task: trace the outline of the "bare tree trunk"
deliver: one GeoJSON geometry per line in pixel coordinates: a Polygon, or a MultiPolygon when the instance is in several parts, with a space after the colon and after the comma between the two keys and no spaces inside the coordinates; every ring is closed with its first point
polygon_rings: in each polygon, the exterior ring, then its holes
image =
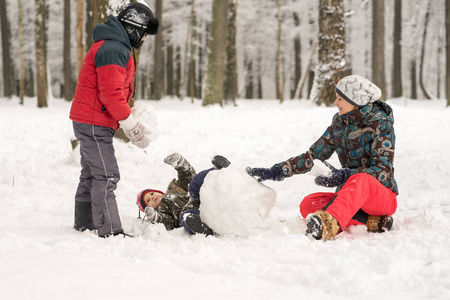
{"type": "Polygon", "coordinates": [[[226,51],[226,39],[225,39],[227,28],[227,18],[228,0],[213,0],[212,16],[211,31],[208,48],[209,51],[208,56],[208,61],[207,74],[204,92],[203,106],[214,104],[218,104],[223,105],[223,80],[225,67],[226,51]]]}
{"type": "Polygon", "coordinates": [[[181,94],[180,89],[181,85],[182,69],[181,64],[182,66],[181,59],[181,50],[179,46],[178,45],[176,49],[175,60],[175,72],[176,76],[175,83],[175,95],[179,98],[181,99],[181,94]]]}
{"type": "MultiPolygon", "coordinates": [[[[309,79],[310,77],[311,71],[311,67],[313,60],[314,56],[316,53],[317,48],[318,44],[318,39],[315,39],[313,43],[312,49],[310,55],[308,62],[308,64],[304,72],[303,78],[299,82],[297,86],[295,94],[298,94],[297,98],[301,99],[302,97],[302,93],[304,85],[308,77],[309,79]]],[[[308,99],[309,97],[309,93],[311,89],[309,87],[307,95],[308,99]]]]}
{"type": "Polygon", "coordinates": [[[262,62],[261,53],[259,53],[257,63],[258,63],[257,80],[257,99],[263,99],[262,79],[262,67],[261,69],[262,62]]]}
{"type": "Polygon", "coordinates": [[[172,96],[174,95],[174,72],[173,63],[174,65],[173,58],[173,45],[169,42],[168,41],[167,50],[167,64],[166,68],[167,78],[166,80],[167,84],[167,95],[172,96]]]}
{"type": "Polygon", "coordinates": [[[198,48],[197,46],[198,52],[198,62],[197,71],[198,75],[196,81],[196,98],[201,99],[202,99],[202,93],[203,73],[203,64],[204,50],[203,44],[204,40],[207,40],[204,38],[207,34],[206,31],[201,30],[204,28],[200,28],[197,32],[198,42],[198,48]]]}
{"type": "Polygon", "coordinates": [[[36,50],[36,64],[37,86],[37,96],[38,100],[37,107],[47,107],[47,81],[46,58],[46,28],[45,21],[46,9],[46,5],[45,0],[36,0],[35,4],[36,4],[35,38],[36,50]]]}
{"type": "Polygon", "coordinates": [[[191,34],[189,38],[190,39],[189,50],[190,48],[189,55],[189,61],[187,81],[187,88],[186,93],[191,99],[192,103],[194,102],[195,94],[196,75],[195,48],[195,42],[197,37],[196,22],[196,16],[194,6],[192,6],[190,23],[191,27],[191,34]]]}
{"type": "Polygon", "coordinates": [[[278,29],[277,52],[277,58],[276,83],[277,99],[279,99],[281,104],[284,100],[284,82],[283,65],[283,61],[282,38],[282,23],[281,4],[281,0],[277,0],[278,16],[278,29]]]}
{"type": "Polygon", "coordinates": [[[393,43],[393,53],[392,76],[392,97],[400,97],[403,95],[402,82],[402,65],[401,63],[402,59],[401,50],[402,28],[402,11],[401,13],[402,7],[402,0],[395,0],[394,26],[393,43]]]}
{"type": "Polygon", "coordinates": [[[411,62],[411,67],[410,71],[411,77],[411,99],[417,99],[417,77],[416,73],[417,73],[416,61],[413,59],[411,62]]]}
{"type": "Polygon", "coordinates": [[[71,64],[71,46],[70,39],[71,41],[70,18],[70,0],[64,0],[64,21],[63,54],[63,62],[64,84],[64,100],[71,101],[73,97],[72,92],[72,87],[71,64]]]}
{"type": "Polygon", "coordinates": [[[237,62],[236,43],[236,29],[237,7],[237,0],[229,0],[228,15],[227,43],[227,62],[225,74],[224,89],[224,98],[226,102],[231,101],[235,106],[238,92],[237,62]]]}
{"type": "Polygon", "coordinates": [[[372,22],[373,33],[372,38],[372,80],[381,90],[383,92],[380,100],[385,101],[387,96],[385,86],[386,88],[385,67],[385,20],[384,22],[385,14],[385,9],[384,0],[377,0],[372,2],[373,3],[372,12],[373,19],[372,22]]]}
{"type": "Polygon", "coordinates": [[[251,58],[247,55],[245,55],[244,62],[246,69],[245,89],[245,98],[248,99],[253,99],[253,62],[251,58]]]}
{"type": "Polygon", "coordinates": [[[446,0],[445,2],[446,22],[446,27],[445,25],[446,31],[446,90],[447,106],[450,106],[450,0],[446,0]]]}
{"type": "Polygon", "coordinates": [[[335,91],[335,87],[338,81],[344,76],[346,67],[345,54],[345,28],[343,0],[320,0],[319,9],[319,35],[318,42],[319,62],[316,68],[313,92],[311,97],[315,103],[319,105],[323,103],[328,106],[332,105],[336,97],[335,91]]]}
{"type": "Polygon", "coordinates": [[[296,94],[297,87],[299,84],[301,76],[301,51],[300,32],[299,27],[300,23],[300,19],[299,18],[298,13],[294,12],[293,14],[294,24],[297,28],[298,31],[295,36],[294,41],[294,74],[293,83],[291,89],[291,99],[294,99],[296,94]]]}
{"type": "MultiPolygon", "coordinates": [[[[195,20],[195,0],[192,0],[191,5],[191,15],[189,21],[186,39],[184,53],[184,61],[182,71],[180,70],[181,75],[180,80],[178,98],[183,99],[185,94],[187,91],[187,87],[184,86],[187,85],[188,70],[190,65],[191,57],[190,59],[191,52],[189,51],[193,46],[193,35],[195,20]]],[[[181,57],[180,59],[180,67],[181,65],[181,57]]]]}
{"type": "Polygon", "coordinates": [[[93,11],[92,16],[92,29],[94,29],[98,24],[103,23],[107,20],[108,16],[107,10],[108,8],[108,4],[109,4],[108,0],[91,0],[93,1],[93,5],[92,7],[93,11]]]}
{"type": "Polygon", "coordinates": [[[0,2],[0,10],[1,32],[2,51],[3,75],[4,88],[3,93],[4,97],[11,97],[13,94],[13,70],[11,65],[10,46],[10,33],[8,19],[7,20],[6,1],[2,0],[0,2]]]}
{"type": "Polygon", "coordinates": [[[164,55],[163,48],[164,44],[163,35],[163,24],[162,15],[163,5],[162,0],[156,0],[156,15],[160,22],[159,33],[155,37],[155,44],[154,67],[154,76],[153,81],[154,79],[153,87],[152,91],[154,95],[154,99],[159,100],[164,96],[164,55]]]}
{"type": "Polygon", "coordinates": [[[84,1],[86,0],[77,0],[77,19],[76,24],[77,22],[76,29],[77,51],[77,74],[79,74],[85,55],[86,50],[85,49],[85,45],[83,41],[84,27],[84,1]]]}
{"type": "Polygon", "coordinates": [[[428,4],[427,11],[425,17],[425,21],[423,34],[422,41],[421,54],[419,70],[419,78],[421,90],[422,90],[426,99],[430,99],[432,98],[426,88],[424,82],[423,74],[425,53],[425,49],[427,32],[429,17],[431,5],[431,1],[429,1],[428,4]]]}
{"type": "Polygon", "coordinates": [[[94,21],[93,17],[94,11],[94,4],[92,0],[85,0],[86,8],[86,26],[85,33],[86,31],[85,44],[85,53],[89,50],[93,43],[92,37],[92,33],[94,28],[94,21]]]}
{"type": "Polygon", "coordinates": [[[24,105],[25,85],[25,76],[26,70],[25,72],[24,51],[23,26],[23,11],[22,0],[18,0],[19,12],[19,49],[20,69],[19,90],[20,104],[24,105]]]}

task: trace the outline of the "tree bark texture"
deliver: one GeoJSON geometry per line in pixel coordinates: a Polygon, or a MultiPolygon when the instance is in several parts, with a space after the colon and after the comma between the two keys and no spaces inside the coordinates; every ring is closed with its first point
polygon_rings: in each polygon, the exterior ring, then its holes
{"type": "Polygon", "coordinates": [[[447,106],[450,106],[450,0],[446,0],[445,3],[445,9],[446,27],[445,25],[446,31],[446,90],[447,106]]]}
{"type": "Polygon", "coordinates": [[[208,48],[209,49],[208,58],[207,74],[204,91],[204,97],[202,105],[204,106],[214,104],[218,104],[223,105],[223,83],[226,55],[226,40],[227,22],[227,18],[228,0],[213,0],[211,31],[208,48]]]}
{"type": "MultiPolygon", "coordinates": [[[[294,99],[295,97],[297,87],[299,84],[301,76],[301,47],[300,34],[300,30],[298,30],[298,34],[297,32],[294,39],[294,66],[293,83],[291,89],[291,99],[294,99]]],[[[297,28],[299,28],[300,23],[300,19],[299,18],[298,13],[294,12],[293,15],[294,23],[297,28]]]]}
{"type": "MultiPolygon", "coordinates": [[[[91,0],[93,1],[93,5],[92,10],[93,10],[92,15],[92,30],[98,25],[98,24],[103,23],[107,20],[108,16],[108,12],[107,11],[109,2],[107,1],[109,0],[91,0]]],[[[92,36],[91,34],[91,38],[92,40],[92,36]]],[[[92,35],[92,31],[91,32],[92,35]]]]}
{"type": "Polygon", "coordinates": [[[423,73],[424,70],[425,52],[427,33],[429,18],[431,6],[431,1],[428,2],[428,4],[425,19],[424,29],[422,39],[421,54],[420,58],[419,75],[419,80],[421,89],[426,99],[430,99],[432,98],[427,89],[424,83],[423,73]]]}
{"type": "Polygon", "coordinates": [[[327,106],[331,106],[335,99],[335,86],[344,75],[346,66],[345,53],[345,28],[343,0],[320,0],[319,5],[319,27],[318,50],[318,65],[315,74],[315,93],[312,93],[313,100],[317,105],[324,104],[327,106]]]}
{"type": "Polygon", "coordinates": [[[72,83],[71,52],[71,32],[70,27],[71,23],[70,18],[70,0],[64,0],[64,26],[63,49],[63,62],[64,84],[64,100],[71,101],[73,97],[72,87],[72,83]]]}
{"type": "Polygon", "coordinates": [[[281,104],[284,100],[284,87],[283,60],[282,37],[282,21],[281,4],[281,0],[277,0],[278,20],[278,26],[277,49],[277,60],[276,67],[277,65],[276,74],[276,85],[277,97],[280,101],[281,104]]]}
{"type": "Polygon", "coordinates": [[[153,89],[154,99],[159,100],[164,96],[164,54],[163,49],[164,45],[163,34],[163,24],[162,15],[163,7],[162,0],[156,0],[156,5],[155,9],[157,18],[158,18],[160,23],[158,33],[155,37],[155,43],[154,66],[154,76],[153,81],[154,79],[153,89]]]}
{"type": "Polygon", "coordinates": [[[401,50],[402,28],[401,24],[402,16],[402,0],[395,0],[394,15],[394,22],[393,45],[393,52],[392,75],[392,97],[399,97],[403,96],[402,81],[402,57],[401,50]]]}
{"type": "Polygon", "coordinates": [[[19,88],[19,92],[20,104],[24,104],[25,88],[25,75],[26,73],[24,57],[24,48],[23,27],[23,9],[22,0],[18,0],[19,18],[19,51],[20,69],[19,88]]]}
{"type": "Polygon", "coordinates": [[[46,26],[45,21],[46,9],[46,5],[45,0],[36,0],[35,4],[36,4],[35,36],[36,52],[36,65],[37,87],[37,95],[38,101],[37,106],[41,108],[42,107],[47,107],[47,80],[46,57],[46,26]]]}
{"type": "Polygon", "coordinates": [[[385,65],[385,20],[384,22],[385,14],[385,9],[384,0],[377,0],[372,2],[373,3],[372,12],[373,19],[372,22],[373,26],[372,45],[372,81],[382,90],[382,95],[380,100],[385,101],[387,96],[385,86],[386,88],[385,65]]]}
{"type": "Polygon", "coordinates": [[[10,98],[13,94],[13,70],[11,65],[10,46],[10,35],[8,19],[7,20],[6,1],[2,0],[0,2],[0,10],[1,32],[2,52],[3,84],[3,96],[10,98]]]}
{"type": "Polygon", "coordinates": [[[77,74],[79,74],[85,55],[86,51],[85,48],[85,44],[83,40],[84,36],[84,4],[85,0],[77,0],[77,11],[76,30],[77,52],[77,74]]]}
{"type": "Polygon", "coordinates": [[[237,97],[238,91],[237,63],[236,42],[236,29],[237,7],[237,0],[229,0],[228,15],[227,43],[227,62],[225,74],[224,89],[224,97],[225,101],[230,101],[234,104],[237,97]]]}

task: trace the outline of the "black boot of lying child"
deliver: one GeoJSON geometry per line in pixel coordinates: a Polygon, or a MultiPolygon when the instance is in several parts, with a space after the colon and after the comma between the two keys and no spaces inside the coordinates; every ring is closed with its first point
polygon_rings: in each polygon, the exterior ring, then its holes
{"type": "Polygon", "coordinates": [[[185,222],[187,227],[195,234],[203,234],[206,236],[213,235],[213,230],[206,225],[206,224],[202,222],[200,216],[194,214],[190,214],[186,217],[185,222]]]}
{"type": "Polygon", "coordinates": [[[220,169],[228,167],[230,164],[230,162],[224,157],[220,155],[213,156],[212,163],[215,168],[215,169],[220,170],[220,169]]]}

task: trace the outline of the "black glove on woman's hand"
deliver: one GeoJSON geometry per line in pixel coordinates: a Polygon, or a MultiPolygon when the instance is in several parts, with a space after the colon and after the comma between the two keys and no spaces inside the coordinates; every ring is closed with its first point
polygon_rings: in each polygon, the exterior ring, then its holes
{"type": "Polygon", "coordinates": [[[332,171],[331,172],[328,176],[323,176],[321,175],[315,178],[315,184],[320,186],[329,187],[335,187],[343,185],[347,180],[350,176],[350,169],[347,168],[337,169],[328,163],[324,162],[332,171]]]}
{"type": "Polygon", "coordinates": [[[254,168],[248,167],[247,166],[246,171],[250,176],[256,177],[259,182],[267,180],[281,181],[285,178],[281,169],[277,167],[267,168],[254,168]]]}

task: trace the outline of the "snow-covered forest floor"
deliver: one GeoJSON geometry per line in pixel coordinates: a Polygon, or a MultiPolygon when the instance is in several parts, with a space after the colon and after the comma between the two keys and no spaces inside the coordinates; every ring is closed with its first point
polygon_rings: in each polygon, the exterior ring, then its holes
{"type": "MultiPolygon", "coordinates": [[[[201,107],[200,101],[193,104],[188,100],[139,101],[149,110],[157,137],[145,151],[116,140],[115,145],[121,176],[116,195],[124,229],[138,237],[100,239],[92,233],[73,231],[74,194],[80,170],[78,152],[71,149],[72,126],[68,117],[70,103],[58,99],[50,100],[48,109],[37,109],[35,98],[25,100],[25,106],[20,106],[17,99],[0,101],[0,299],[9,299],[303,299],[450,299],[450,139],[450,111],[443,100],[423,101],[392,99],[388,101],[394,111],[397,140],[395,170],[400,192],[393,231],[383,234],[368,234],[364,226],[350,227],[333,241],[325,242],[311,240],[304,235],[305,223],[299,215],[298,206],[303,197],[313,192],[330,190],[315,186],[311,175],[298,175],[280,182],[264,182],[278,193],[275,205],[266,221],[248,237],[216,237],[190,236],[181,229],[166,231],[162,225],[146,226],[137,217],[136,194],[144,188],[165,189],[176,172],[162,160],[173,151],[183,154],[198,171],[211,167],[210,156],[223,154],[237,167],[267,167],[303,152],[323,133],[336,112],[335,108],[318,107],[308,101],[286,101],[281,105],[275,100],[254,101],[240,100],[237,107],[201,107]]],[[[339,165],[334,155],[330,162],[339,165]]]]}

